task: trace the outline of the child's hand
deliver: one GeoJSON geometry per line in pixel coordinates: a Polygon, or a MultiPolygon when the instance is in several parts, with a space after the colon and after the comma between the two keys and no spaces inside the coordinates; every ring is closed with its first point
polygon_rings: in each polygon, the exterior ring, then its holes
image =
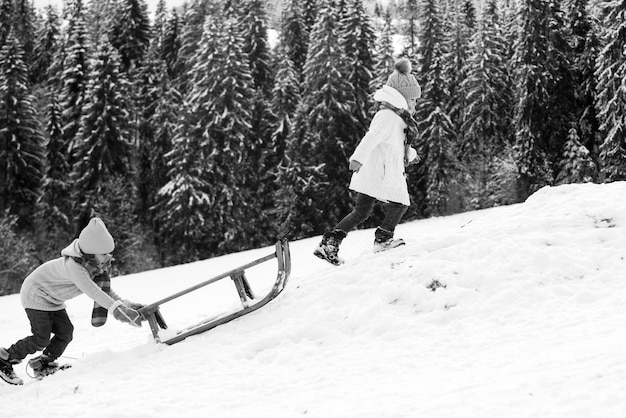
{"type": "Polygon", "coordinates": [[[355,160],[351,160],[349,164],[349,168],[351,171],[358,172],[362,166],[363,165],[359,162],[355,160]]]}
{"type": "Polygon", "coordinates": [[[120,301],[117,302],[119,303],[113,310],[113,314],[116,319],[122,322],[124,322],[136,327],[141,327],[141,315],[134,309],[126,305],[120,301]]]}

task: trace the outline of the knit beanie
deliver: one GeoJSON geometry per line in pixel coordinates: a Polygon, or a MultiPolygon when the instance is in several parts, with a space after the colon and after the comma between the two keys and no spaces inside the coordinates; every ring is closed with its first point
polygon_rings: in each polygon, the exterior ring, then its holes
{"type": "Polygon", "coordinates": [[[95,217],[91,219],[86,227],[81,232],[78,239],[79,246],[82,252],[88,254],[107,254],[113,251],[115,247],[115,244],[113,238],[106,228],[106,226],[100,218],[95,217]]]}
{"type": "Polygon", "coordinates": [[[395,70],[389,77],[386,85],[395,89],[401,93],[407,100],[421,98],[421,88],[415,77],[411,73],[412,68],[411,63],[407,58],[401,58],[394,64],[395,70]]]}

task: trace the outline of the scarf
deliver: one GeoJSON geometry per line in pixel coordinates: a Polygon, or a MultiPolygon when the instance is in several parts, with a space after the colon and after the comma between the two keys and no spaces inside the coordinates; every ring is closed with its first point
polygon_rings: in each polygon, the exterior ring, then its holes
{"type": "Polygon", "coordinates": [[[382,101],[384,102],[380,102],[380,109],[384,108],[389,109],[393,111],[403,119],[407,126],[404,131],[405,131],[404,151],[404,164],[406,168],[409,164],[409,153],[411,146],[412,142],[417,139],[419,131],[418,130],[416,121],[408,110],[399,108],[387,102],[382,101]]]}
{"type": "MultiPolygon", "coordinates": [[[[108,267],[102,268],[98,268],[93,266],[87,261],[81,257],[71,257],[79,264],[86,268],[92,279],[105,293],[110,294],[111,290],[111,283],[108,270],[108,267]]],[[[103,326],[107,322],[108,313],[107,309],[94,302],[91,320],[92,326],[97,327],[103,326]]]]}
{"type": "MultiPolygon", "coordinates": [[[[95,302],[92,311],[91,324],[95,327],[99,327],[105,324],[107,320],[108,310],[95,302]]],[[[104,270],[101,274],[98,275],[93,278],[94,281],[105,293],[109,294],[111,290],[111,283],[108,271],[104,270]]]]}

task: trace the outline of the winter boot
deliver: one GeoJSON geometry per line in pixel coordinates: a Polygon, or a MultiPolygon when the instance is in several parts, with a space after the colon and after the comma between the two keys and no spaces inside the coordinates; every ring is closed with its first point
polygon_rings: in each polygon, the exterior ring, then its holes
{"type": "Polygon", "coordinates": [[[28,365],[33,371],[35,378],[40,379],[44,377],[54,373],[60,369],[67,367],[65,366],[61,366],[56,362],[47,354],[43,354],[33,358],[28,361],[28,365]]]}
{"type": "Polygon", "coordinates": [[[376,253],[388,250],[400,246],[405,245],[404,240],[400,239],[393,239],[393,232],[388,231],[379,227],[375,232],[375,238],[373,250],[376,253]]]}
{"type": "Polygon", "coordinates": [[[19,361],[9,360],[9,354],[7,350],[3,348],[0,348],[0,377],[5,381],[10,384],[17,385],[23,385],[23,380],[16,375],[13,369],[13,365],[19,363],[19,361]]]}
{"type": "Polygon", "coordinates": [[[336,229],[332,231],[324,233],[322,240],[318,246],[314,251],[315,256],[337,266],[343,263],[343,260],[338,257],[339,246],[344,238],[346,237],[347,233],[342,230],[336,229]]]}

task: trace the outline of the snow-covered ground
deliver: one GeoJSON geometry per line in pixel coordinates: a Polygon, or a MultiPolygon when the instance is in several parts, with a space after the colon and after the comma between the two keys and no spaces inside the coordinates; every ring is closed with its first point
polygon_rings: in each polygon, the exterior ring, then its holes
{"type": "MultiPolygon", "coordinates": [[[[16,366],[17,373],[27,381],[23,387],[0,385],[1,413],[2,418],[29,417],[151,418],[216,417],[460,417],[626,417],[626,182],[603,185],[573,185],[541,189],[523,204],[402,224],[397,232],[408,244],[387,253],[371,254],[373,230],[355,231],[345,240],[340,253],[348,262],[337,269],[311,256],[318,238],[292,242],[293,272],[286,290],[266,307],[235,321],[171,346],[154,343],[147,325],[138,330],[111,319],[102,329],[90,327],[91,301],[83,295],[69,302],[68,310],[77,330],[64,358],[74,367],[38,382],[27,377],[24,364],[16,366]]],[[[114,290],[132,300],[149,303],[271,252],[268,247],[195,263],[113,279],[114,290]]],[[[162,312],[173,328],[181,328],[238,305],[233,285],[226,280],[163,306],[162,312]]],[[[7,345],[28,333],[28,324],[17,295],[0,298],[0,345],[7,345]]],[[[260,293],[267,288],[276,275],[274,260],[249,270],[249,280],[260,293]]]]}

